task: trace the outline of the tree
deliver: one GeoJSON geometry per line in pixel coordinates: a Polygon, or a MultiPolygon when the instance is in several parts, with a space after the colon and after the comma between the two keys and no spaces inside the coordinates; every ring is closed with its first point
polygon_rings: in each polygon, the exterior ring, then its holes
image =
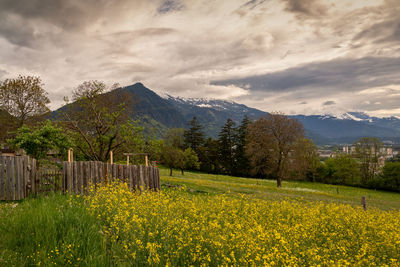
{"type": "Polygon", "coordinates": [[[358,185],[360,180],[360,173],[357,161],[348,155],[340,154],[336,156],[325,161],[324,168],[321,181],[325,183],[337,184],[348,185],[358,185]]]}
{"type": "Polygon", "coordinates": [[[175,147],[169,146],[165,146],[162,148],[161,159],[162,163],[170,169],[170,176],[172,176],[173,172],[173,168],[180,168],[180,163],[184,162],[183,161],[183,151],[180,149],[175,147]]]}
{"type": "Polygon", "coordinates": [[[382,145],[378,138],[370,137],[366,137],[360,139],[354,144],[356,149],[356,156],[360,161],[360,168],[362,180],[362,184],[366,184],[376,176],[379,170],[379,166],[378,162],[380,155],[381,157],[380,149],[382,145]]]}
{"type": "Polygon", "coordinates": [[[196,154],[191,148],[188,148],[183,151],[181,149],[179,153],[177,153],[177,167],[181,170],[181,174],[184,175],[184,170],[187,169],[198,169],[199,167],[199,163],[198,158],[196,154]]]}
{"type": "Polygon", "coordinates": [[[10,141],[14,148],[20,148],[25,150],[27,154],[33,157],[38,160],[42,159],[46,157],[49,150],[57,150],[61,154],[65,155],[68,148],[72,145],[71,141],[65,133],[63,129],[54,125],[49,121],[47,121],[42,125],[31,128],[25,125],[18,129],[16,138],[10,141]]]}
{"type": "Polygon", "coordinates": [[[39,77],[29,76],[24,76],[20,75],[18,78],[12,79],[7,79],[0,84],[0,109],[11,115],[15,120],[15,125],[17,129],[27,122],[32,122],[41,118],[50,111],[47,106],[50,102],[45,91],[42,87],[43,85],[41,80],[39,77]]]}
{"type": "Polygon", "coordinates": [[[250,163],[245,153],[245,152],[247,129],[251,122],[247,116],[248,115],[245,115],[241,123],[237,129],[237,141],[235,157],[237,174],[245,176],[249,175],[250,167],[250,163]]]}
{"type": "Polygon", "coordinates": [[[219,161],[223,168],[225,173],[232,174],[236,174],[236,160],[237,138],[238,140],[237,132],[235,126],[235,122],[232,121],[232,119],[228,119],[224,126],[222,128],[219,134],[218,142],[219,154],[219,161]]]}
{"type": "Polygon", "coordinates": [[[246,152],[249,158],[253,173],[265,174],[277,180],[277,186],[281,187],[282,181],[286,174],[287,166],[289,160],[288,156],[290,151],[293,150],[295,145],[298,140],[304,137],[304,132],[302,124],[298,120],[289,118],[281,113],[273,113],[265,116],[256,121],[249,126],[248,130],[246,152]]]}
{"type": "Polygon", "coordinates": [[[203,156],[203,160],[201,162],[201,169],[206,172],[211,173],[217,173],[221,172],[220,168],[221,169],[219,161],[220,160],[219,153],[219,144],[218,140],[215,140],[210,137],[205,141],[202,152],[203,156]]]}
{"type": "Polygon", "coordinates": [[[199,156],[200,152],[200,148],[204,143],[205,139],[204,138],[204,132],[202,131],[203,127],[204,126],[200,125],[196,117],[192,117],[194,118],[189,122],[190,128],[184,132],[184,140],[186,147],[190,147],[199,156]]]}
{"type": "Polygon", "coordinates": [[[166,132],[164,140],[166,145],[182,149],[185,147],[185,137],[184,139],[185,130],[182,128],[171,128],[166,132]]]}
{"type": "Polygon", "coordinates": [[[377,189],[383,189],[395,191],[400,192],[400,162],[388,162],[383,166],[381,177],[378,178],[379,183],[377,187],[377,189]]]}
{"type": "Polygon", "coordinates": [[[121,92],[121,90],[115,89],[116,86],[109,88],[102,82],[98,81],[88,81],[78,86],[73,93],[73,103],[69,104],[63,113],[66,127],[72,134],[74,138],[77,150],[84,155],[87,159],[99,161],[107,161],[112,150],[115,152],[122,150],[124,145],[135,136],[140,129],[136,127],[136,123],[129,120],[130,109],[133,100],[129,95],[121,92]],[[130,132],[129,139],[123,133],[130,132]]]}
{"type": "Polygon", "coordinates": [[[304,138],[300,138],[295,144],[293,151],[291,153],[291,162],[290,167],[295,177],[295,179],[304,180],[315,182],[316,175],[317,169],[320,165],[320,162],[317,148],[311,139],[304,138]]]}

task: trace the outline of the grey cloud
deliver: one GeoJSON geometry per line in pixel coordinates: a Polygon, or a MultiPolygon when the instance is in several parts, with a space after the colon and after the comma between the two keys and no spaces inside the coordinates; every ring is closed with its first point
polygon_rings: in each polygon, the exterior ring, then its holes
{"type": "Polygon", "coordinates": [[[290,12],[292,12],[302,17],[318,17],[322,16],[326,14],[328,10],[326,6],[322,5],[318,0],[285,0],[286,2],[286,10],[290,12]]]}
{"type": "Polygon", "coordinates": [[[379,23],[373,25],[367,29],[364,30],[358,34],[353,38],[353,41],[364,40],[371,40],[376,43],[389,42],[396,42],[400,41],[400,18],[394,20],[386,21],[379,23]]]}
{"type": "Polygon", "coordinates": [[[326,101],[321,105],[326,106],[334,105],[337,103],[334,101],[326,101]]]}
{"type": "Polygon", "coordinates": [[[175,11],[178,11],[182,9],[183,8],[183,4],[179,1],[175,0],[165,0],[157,10],[159,13],[163,14],[175,11]]]}
{"type": "Polygon", "coordinates": [[[241,79],[217,81],[211,83],[218,85],[235,85],[243,87],[249,83],[251,91],[266,92],[312,91],[324,89],[333,90],[337,92],[341,92],[356,91],[361,89],[391,84],[400,84],[400,77],[399,73],[400,65],[400,58],[374,57],[368,57],[359,59],[338,59],[325,62],[312,63],[301,66],[267,74],[258,76],[253,76],[241,79]]]}
{"type": "Polygon", "coordinates": [[[36,43],[40,43],[45,39],[56,40],[60,38],[56,37],[64,32],[78,32],[82,31],[89,25],[98,21],[104,21],[104,13],[112,13],[114,9],[122,9],[126,0],[119,0],[111,2],[104,0],[87,0],[83,1],[77,0],[21,0],[17,1],[11,0],[0,0],[0,36],[6,39],[11,43],[20,46],[34,48],[36,43]]]}

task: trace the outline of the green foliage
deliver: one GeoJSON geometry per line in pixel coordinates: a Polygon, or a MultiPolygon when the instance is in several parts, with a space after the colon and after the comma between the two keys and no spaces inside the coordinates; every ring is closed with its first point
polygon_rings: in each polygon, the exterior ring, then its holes
{"type": "Polygon", "coordinates": [[[302,138],[297,141],[291,154],[290,171],[291,169],[291,179],[298,180],[310,181],[315,182],[318,167],[321,165],[319,158],[318,152],[317,148],[311,139],[302,138]]]}
{"type": "Polygon", "coordinates": [[[116,155],[130,145],[129,143],[137,139],[134,135],[141,131],[129,118],[132,98],[131,97],[116,90],[112,94],[107,92],[115,88],[108,88],[103,82],[97,81],[89,81],[80,85],[74,90],[73,97],[74,102],[66,107],[62,114],[64,118],[66,128],[72,133],[77,153],[81,154],[87,159],[101,161],[106,161],[109,159],[111,150],[116,155]]]}
{"type": "Polygon", "coordinates": [[[15,124],[18,128],[26,124],[24,123],[37,121],[50,111],[47,105],[51,102],[50,101],[47,96],[47,92],[42,88],[43,84],[40,77],[19,75],[18,78],[11,79],[7,79],[3,82],[0,82],[0,108],[9,114],[14,121],[15,119],[15,124]]]}
{"type": "Polygon", "coordinates": [[[166,145],[182,149],[185,147],[185,137],[184,139],[185,130],[182,128],[171,128],[166,132],[164,140],[166,145]]]}
{"type": "Polygon", "coordinates": [[[235,155],[236,167],[237,176],[238,175],[248,176],[250,173],[250,163],[248,158],[245,153],[245,149],[247,137],[247,132],[248,126],[252,123],[246,115],[245,116],[237,129],[237,134],[236,151],[235,155]]]}
{"type": "Polygon", "coordinates": [[[319,181],[326,183],[336,184],[351,185],[360,185],[360,173],[357,161],[350,156],[340,154],[335,157],[327,159],[324,166],[320,171],[319,181]]]}
{"type": "Polygon", "coordinates": [[[192,117],[194,118],[189,122],[190,128],[184,132],[184,136],[185,146],[191,148],[200,156],[199,154],[201,146],[203,145],[205,140],[204,136],[203,127],[198,121],[196,117],[192,117]]]}
{"type": "Polygon", "coordinates": [[[400,162],[387,162],[384,166],[381,174],[370,181],[367,186],[370,188],[387,190],[400,192],[400,162]]]}
{"type": "Polygon", "coordinates": [[[9,142],[16,148],[24,149],[27,154],[39,160],[45,158],[48,151],[51,150],[55,150],[59,152],[64,155],[68,148],[72,146],[72,144],[68,136],[65,134],[63,129],[54,125],[49,121],[47,121],[42,125],[31,128],[27,126],[23,126],[17,130],[17,136],[9,142]]]}
{"type": "Polygon", "coordinates": [[[99,223],[97,218],[91,216],[87,210],[85,202],[78,196],[52,194],[51,195],[9,204],[0,203],[0,248],[0,266],[52,266],[57,265],[64,266],[68,265],[79,266],[109,266],[111,259],[107,254],[107,249],[102,231],[102,227],[99,223]]]}
{"type": "Polygon", "coordinates": [[[230,174],[236,174],[236,153],[238,136],[237,131],[235,127],[235,123],[229,118],[220,131],[218,140],[219,146],[219,161],[225,173],[230,174]]]}
{"type": "Polygon", "coordinates": [[[355,156],[359,159],[360,163],[360,169],[362,181],[361,181],[364,185],[368,184],[370,180],[374,179],[379,172],[380,168],[378,162],[380,155],[381,157],[380,149],[382,146],[382,144],[378,138],[372,137],[365,137],[358,140],[355,144],[356,152],[355,156]]]}

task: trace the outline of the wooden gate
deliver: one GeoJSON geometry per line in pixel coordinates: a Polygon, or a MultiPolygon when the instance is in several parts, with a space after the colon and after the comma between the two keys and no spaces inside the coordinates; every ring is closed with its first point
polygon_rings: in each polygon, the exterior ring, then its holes
{"type": "Polygon", "coordinates": [[[63,189],[63,173],[61,170],[57,169],[43,168],[45,169],[39,168],[37,172],[38,182],[38,186],[37,193],[53,192],[58,191],[62,191],[63,189]]]}

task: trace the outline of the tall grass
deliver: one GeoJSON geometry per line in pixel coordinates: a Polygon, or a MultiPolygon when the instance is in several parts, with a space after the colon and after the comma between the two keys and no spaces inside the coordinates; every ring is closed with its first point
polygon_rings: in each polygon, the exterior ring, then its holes
{"type": "Polygon", "coordinates": [[[84,201],[79,197],[70,195],[50,194],[52,195],[39,197],[35,199],[30,199],[17,203],[0,203],[0,266],[11,266],[52,265],[97,266],[105,266],[110,260],[106,252],[106,248],[100,224],[93,216],[89,215],[85,206],[84,201]]]}

